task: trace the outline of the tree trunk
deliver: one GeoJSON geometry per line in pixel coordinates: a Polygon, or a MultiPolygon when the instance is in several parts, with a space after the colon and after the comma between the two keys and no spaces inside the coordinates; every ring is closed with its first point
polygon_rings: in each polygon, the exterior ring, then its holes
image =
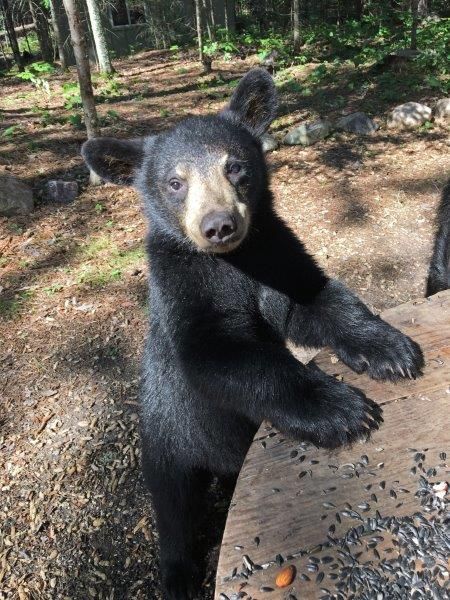
{"type": "Polygon", "coordinates": [[[201,0],[195,0],[196,23],[197,31],[197,36],[199,52],[199,59],[202,65],[204,61],[203,44],[203,39],[202,16],[202,11],[201,0]]]}
{"type": "Polygon", "coordinates": [[[0,38],[0,49],[5,65],[9,65],[9,60],[7,56],[2,38],[0,38]]]}
{"type": "Polygon", "coordinates": [[[418,17],[422,19],[427,17],[428,15],[428,0],[419,0],[418,5],[418,17]]]}
{"type": "Polygon", "coordinates": [[[224,20],[226,29],[228,34],[235,31],[235,23],[236,19],[235,10],[235,0],[224,0],[224,20]]]}
{"type": "Polygon", "coordinates": [[[411,0],[412,21],[410,46],[412,50],[417,50],[417,38],[418,16],[418,0],[411,0]]]}
{"type": "Polygon", "coordinates": [[[300,48],[300,0],[293,0],[292,6],[293,16],[293,40],[294,52],[297,53],[300,48]]]}
{"type": "Polygon", "coordinates": [[[20,22],[22,30],[22,35],[24,38],[27,45],[29,55],[32,56],[31,48],[30,45],[26,29],[25,28],[24,22],[23,19],[23,15],[21,12],[20,17],[20,22]]]}
{"type": "Polygon", "coordinates": [[[62,69],[65,70],[67,69],[67,58],[66,51],[64,45],[64,41],[60,24],[60,20],[61,16],[60,7],[58,0],[49,0],[51,14],[52,24],[56,42],[60,64],[62,69]]]}
{"type": "Polygon", "coordinates": [[[205,0],[202,0],[202,3],[201,10],[203,14],[202,22],[206,27],[207,34],[210,41],[212,40],[212,33],[209,19],[208,10],[207,11],[205,0]]]}
{"type": "Polygon", "coordinates": [[[49,33],[47,16],[42,6],[35,0],[29,0],[29,7],[35,26],[36,33],[41,51],[42,58],[45,62],[52,63],[54,58],[52,42],[49,33]]]}
{"type": "Polygon", "coordinates": [[[226,32],[226,37],[228,40],[230,31],[229,26],[229,22],[228,5],[228,1],[226,0],[224,0],[224,25],[226,32]]]}
{"type": "Polygon", "coordinates": [[[23,63],[21,55],[18,44],[13,22],[11,10],[9,7],[8,0],[0,0],[0,6],[2,10],[4,18],[5,27],[8,37],[9,42],[12,50],[13,56],[19,70],[19,71],[23,71],[23,63]]]}
{"type": "Polygon", "coordinates": [[[98,0],[86,0],[95,46],[98,59],[99,68],[100,72],[110,74],[114,72],[114,71],[109,54],[105,33],[101,17],[100,8],[99,10],[98,0]]]}
{"type": "MultiPolygon", "coordinates": [[[[69,26],[77,69],[80,92],[82,102],[87,135],[89,139],[94,138],[99,136],[99,128],[91,79],[90,67],[85,39],[85,31],[82,25],[77,0],[63,0],[68,19],[69,26]]],[[[97,186],[101,181],[95,173],[91,170],[90,177],[90,183],[97,186]]]]}
{"type": "Polygon", "coordinates": [[[357,0],[355,3],[355,7],[356,19],[360,21],[362,19],[364,12],[364,0],[357,0]]]}

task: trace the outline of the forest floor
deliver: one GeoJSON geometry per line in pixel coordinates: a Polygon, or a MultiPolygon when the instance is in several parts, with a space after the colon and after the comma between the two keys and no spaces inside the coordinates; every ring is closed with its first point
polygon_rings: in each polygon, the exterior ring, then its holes
{"type": "MultiPolygon", "coordinates": [[[[160,598],[156,548],[149,498],[143,487],[139,469],[138,409],[137,398],[139,362],[148,311],[146,303],[146,263],[143,246],[146,227],[135,191],[110,185],[93,188],[87,186],[87,171],[78,153],[85,134],[70,122],[62,84],[76,80],[74,71],[50,77],[50,94],[12,76],[0,80],[0,172],[11,173],[33,186],[38,201],[35,212],[29,217],[0,219],[0,599],[65,598],[72,600],[160,598]],[[81,192],[74,204],[61,206],[46,202],[42,195],[44,181],[57,178],[78,180],[81,192]]],[[[413,132],[393,133],[382,125],[389,108],[405,100],[436,101],[433,91],[410,92],[401,84],[388,90],[359,72],[354,85],[348,85],[354,75],[338,70],[327,79],[314,83],[306,96],[298,91],[298,85],[316,66],[305,66],[278,76],[282,108],[272,130],[279,135],[295,123],[321,116],[334,117],[345,111],[363,110],[378,119],[381,129],[370,138],[339,134],[308,148],[284,146],[268,156],[277,209],[328,273],[342,279],[377,311],[423,295],[431,246],[435,208],[450,170],[449,131],[431,126],[413,132]]],[[[104,135],[133,136],[161,130],[186,115],[207,113],[222,107],[238,79],[257,59],[215,63],[216,73],[202,78],[198,64],[184,55],[148,51],[116,62],[117,74],[113,80],[95,79],[104,135]]],[[[226,501],[217,489],[211,496],[211,528],[220,531],[226,512],[226,501]]],[[[212,557],[204,585],[204,599],[211,599],[214,586],[214,561],[212,557]]]]}

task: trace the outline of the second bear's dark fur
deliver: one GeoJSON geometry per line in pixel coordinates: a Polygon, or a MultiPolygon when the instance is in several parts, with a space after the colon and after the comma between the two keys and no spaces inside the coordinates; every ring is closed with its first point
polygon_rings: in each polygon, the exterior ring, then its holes
{"type": "Polygon", "coordinates": [[[330,449],[369,435],[381,422],[381,410],[360,391],[329,376],[313,365],[301,365],[286,347],[286,339],[310,347],[331,346],[342,361],[359,373],[366,371],[372,378],[393,380],[420,375],[424,360],[418,345],[369,311],[343,284],[328,278],[274,211],[266,165],[259,138],[276,114],[276,93],[271,77],[263,70],[253,70],[241,81],[227,109],[217,116],[191,118],[158,136],[129,141],[106,139],[89,140],[82,150],[87,163],[103,178],[119,183],[134,184],[140,191],[151,226],[147,245],[150,262],[150,328],[143,359],[142,406],[143,472],[152,496],[158,524],[164,597],[171,600],[185,600],[195,596],[197,566],[194,553],[203,497],[210,474],[237,474],[253,437],[263,418],[269,420],[286,435],[298,440],[307,440],[330,449]],[[225,226],[203,227],[211,215],[232,224],[233,234],[225,226]]]}
{"type": "Polygon", "coordinates": [[[437,223],[437,228],[434,246],[429,271],[426,294],[428,296],[444,290],[450,288],[450,180],[442,191],[442,197],[438,208],[436,221],[437,223]]]}

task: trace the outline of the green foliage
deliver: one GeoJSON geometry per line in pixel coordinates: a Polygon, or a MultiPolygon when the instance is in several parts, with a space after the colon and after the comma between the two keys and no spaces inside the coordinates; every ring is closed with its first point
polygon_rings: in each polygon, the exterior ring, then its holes
{"type": "Polygon", "coordinates": [[[99,117],[99,121],[101,127],[106,126],[116,123],[120,120],[120,116],[118,112],[114,110],[110,109],[111,110],[108,110],[104,116],[99,117]]]}
{"type": "Polygon", "coordinates": [[[277,83],[277,87],[279,87],[282,91],[292,93],[298,93],[304,95],[305,90],[305,86],[296,79],[290,77],[286,80],[279,80],[277,83]]]}
{"type": "Polygon", "coordinates": [[[36,89],[44,92],[48,95],[50,95],[50,86],[47,77],[55,72],[53,65],[43,61],[38,61],[26,66],[24,71],[17,73],[17,77],[23,80],[31,82],[36,88],[36,89]]]}
{"type": "MultiPolygon", "coordinates": [[[[388,11],[386,11],[386,20],[381,19],[379,15],[367,15],[361,21],[353,20],[346,21],[340,26],[324,23],[305,26],[302,32],[304,44],[302,51],[307,55],[313,49],[324,58],[324,53],[343,59],[349,59],[356,65],[367,64],[377,62],[390,53],[410,46],[411,16],[409,11],[396,13],[396,23],[388,18],[388,11]]],[[[450,47],[448,41],[450,37],[450,19],[439,19],[429,18],[419,24],[417,35],[417,42],[419,53],[415,61],[421,68],[436,74],[448,74],[450,67],[450,47]]]]}
{"type": "Polygon", "coordinates": [[[257,47],[257,51],[259,59],[263,60],[275,49],[278,53],[280,58],[283,56],[287,56],[289,53],[286,42],[286,37],[276,32],[271,31],[269,36],[257,39],[256,41],[257,47]]]}
{"type": "Polygon", "coordinates": [[[426,121],[422,126],[421,124],[420,130],[425,132],[429,130],[434,128],[434,123],[430,122],[431,121],[426,121]]]}
{"type": "Polygon", "coordinates": [[[119,120],[120,120],[120,116],[118,112],[112,109],[109,109],[107,112],[107,116],[110,121],[115,122],[119,120]]]}
{"type": "Polygon", "coordinates": [[[38,54],[40,50],[39,43],[36,33],[33,31],[27,31],[27,40],[23,37],[18,38],[19,49],[21,53],[30,51],[33,54],[38,54]]]}
{"type": "Polygon", "coordinates": [[[19,133],[22,133],[23,129],[22,125],[18,124],[20,125],[11,125],[5,129],[1,132],[0,137],[10,139],[12,138],[19,133]]]}
{"type": "MultiPolygon", "coordinates": [[[[111,235],[95,238],[90,241],[82,248],[81,252],[84,260],[75,274],[77,283],[99,287],[112,283],[121,279],[125,270],[132,268],[142,263],[145,258],[145,253],[143,247],[141,246],[125,250],[119,249],[113,241],[111,235]]],[[[99,204],[94,206],[97,213],[101,213],[104,209],[103,205],[99,204]],[[101,210],[97,210],[97,206],[101,206],[101,210]]]]}
{"type": "Polygon", "coordinates": [[[322,81],[328,74],[328,68],[326,64],[327,63],[322,63],[311,72],[308,77],[308,80],[313,83],[318,83],[322,81]]]}
{"type": "Polygon", "coordinates": [[[56,121],[55,120],[50,111],[46,109],[42,110],[38,108],[37,110],[36,107],[33,110],[33,112],[37,112],[39,116],[39,122],[42,127],[46,127],[52,124],[56,121]]]}
{"type": "Polygon", "coordinates": [[[122,95],[125,85],[118,80],[117,74],[113,73],[106,74],[94,74],[92,77],[92,82],[96,92],[97,98],[107,101],[111,98],[119,97],[122,95]]]}
{"type": "Polygon", "coordinates": [[[450,19],[441,19],[436,21],[429,19],[419,28],[417,36],[418,48],[422,51],[416,60],[420,67],[441,75],[448,75],[450,72],[450,19]]]}
{"type": "Polygon", "coordinates": [[[277,50],[278,54],[277,62],[283,62],[289,57],[290,47],[290,41],[288,37],[280,32],[271,31],[262,37],[253,26],[251,27],[241,34],[232,34],[223,28],[216,28],[214,35],[214,40],[207,41],[203,46],[203,50],[206,55],[212,58],[221,58],[225,60],[230,60],[237,55],[245,55],[256,52],[262,61],[273,50],[277,50]]]}
{"type": "Polygon", "coordinates": [[[108,98],[112,98],[121,96],[124,88],[124,85],[117,80],[116,78],[112,77],[99,89],[101,95],[108,98]]]}
{"type": "Polygon", "coordinates": [[[203,51],[205,55],[211,57],[211,58],[220,57],[226,60],[230,60],[232,56],[238,53],[239,51],[238,47],[233,39],[231,39],[226,30],[220,28],[215,31],[215,40],[206,42],[203,46],[203,51]]]}
{"type": "Polygon", "coordinates": [[[75,82],[67,82],[62,85],[62,93],[64,100],[64,108],[68,110],[72,110],[73,108],[77,108],[82,106],[79,84],[75,82]]]}
{"type": "Polygon", "coordinates": [[[54,283],[51,286],[43,288],[43,291],[49,296],[51,296],[63,290],[64,286],[61,284],[54,283]]]}
{"type": "Polygon", "coordinates": [[[1,133],[1,137],[7,138],[11,138],[22,129],[20,125],[13,125],[8,127],[1,133]]]}
{"type": "Polygon", "coordinates": [[[81,113],[77,112],[69,115],[67,119],[70,124],[77,129],[82,129],[83,125],[81,113]]]}

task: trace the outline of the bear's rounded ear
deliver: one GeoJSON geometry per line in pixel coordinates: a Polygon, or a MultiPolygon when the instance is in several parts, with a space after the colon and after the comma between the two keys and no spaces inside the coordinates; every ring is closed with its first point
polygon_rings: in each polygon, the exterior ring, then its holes
{"type": "Polygon", "coordinates": [[[278,105],[277,94],[273,79],[266,70],[260,68],[256,68],[251,70],[242,78],[232,96],[229,105],[222,111],[221,116],[243,125],[248,129],[257,137],[262,136],[276,116],[278,105]]]}
{"type": "Polygon", "coordinates": [[[81,150],[82,155],[89,168],[103,179],[116,184],[129,186],[133,185],[136,172],[141,165],[143,159],[145,138],[139,138],[128,140],[121,140],[113,138],[103,137],[91,139],[84,143],[81,150]]]}

